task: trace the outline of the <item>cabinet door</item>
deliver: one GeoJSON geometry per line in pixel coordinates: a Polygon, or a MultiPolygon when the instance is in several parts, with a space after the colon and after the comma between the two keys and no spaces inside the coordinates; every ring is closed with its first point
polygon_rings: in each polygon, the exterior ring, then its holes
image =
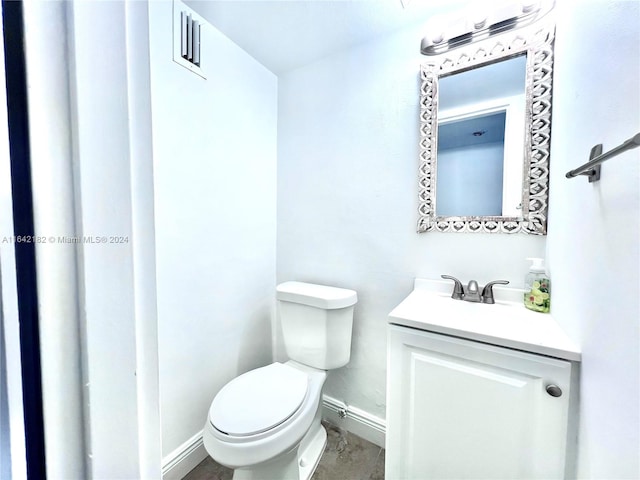
{"type": "Polygon", "coordinates": [[[462,479],[547,479],[564,478],[571,363],[565,361],[427,332],[391,325],[389,329],[389,345],[387,397],[386,480],[405,479],[427,480],[462,479]],[[551,396],[546,389],[548,385],[557,385],[563,393],[558,397],[551,396]]]}

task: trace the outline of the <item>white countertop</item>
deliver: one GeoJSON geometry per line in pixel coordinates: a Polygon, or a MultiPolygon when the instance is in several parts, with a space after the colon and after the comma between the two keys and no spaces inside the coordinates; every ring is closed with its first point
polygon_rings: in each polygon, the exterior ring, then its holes
{"type": "Polygon", "coordinates": [[[450,335],[491,344],[555,357],[573,361],[581,361],[581,351],[569,338],[550,314],[534,312],[525,308],[522,302],[523,291],[517,289],[494,287],[496,303],[492,305],[455,300],[451,298],[453,283],[444,281],[416,279],[414,291],[398,305],[389,315],[389,323],[406,326],[422,330],[450,335]]]}

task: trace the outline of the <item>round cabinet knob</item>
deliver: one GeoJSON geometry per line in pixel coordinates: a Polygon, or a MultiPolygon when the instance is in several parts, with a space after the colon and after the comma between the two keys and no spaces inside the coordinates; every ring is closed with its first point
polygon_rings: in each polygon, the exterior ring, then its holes
{"type": "Polygon", "coordinates": [[[546,391],[550,396],[555,397],[560,397],[562,394],[562,390],[556,385],[552,384],[547,386],[546,387],[546,391]]]}

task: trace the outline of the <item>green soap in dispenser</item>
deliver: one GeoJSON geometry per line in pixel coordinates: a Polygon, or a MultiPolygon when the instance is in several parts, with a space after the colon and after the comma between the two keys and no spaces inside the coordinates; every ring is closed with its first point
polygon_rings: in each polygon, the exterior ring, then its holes
{"type": "Polygon", "coordinates": [[[548,313],[550,310],[550,303],[551,283],[549,277],[545,271],[544,260],[540,258],[527,258],[533,262],[525,278],[524,307],[537,312],[548,313]]]}

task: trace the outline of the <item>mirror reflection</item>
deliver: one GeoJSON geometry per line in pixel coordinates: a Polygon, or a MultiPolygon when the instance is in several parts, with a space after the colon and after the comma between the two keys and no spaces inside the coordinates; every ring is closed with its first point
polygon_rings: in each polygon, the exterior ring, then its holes
{"type": "Polygon", "coordinates": [[[436,216],[499,216],[522,217],[523,168],[525,132],[526,53],[519,56],[439,78],[436,202],[436,216]]]}

